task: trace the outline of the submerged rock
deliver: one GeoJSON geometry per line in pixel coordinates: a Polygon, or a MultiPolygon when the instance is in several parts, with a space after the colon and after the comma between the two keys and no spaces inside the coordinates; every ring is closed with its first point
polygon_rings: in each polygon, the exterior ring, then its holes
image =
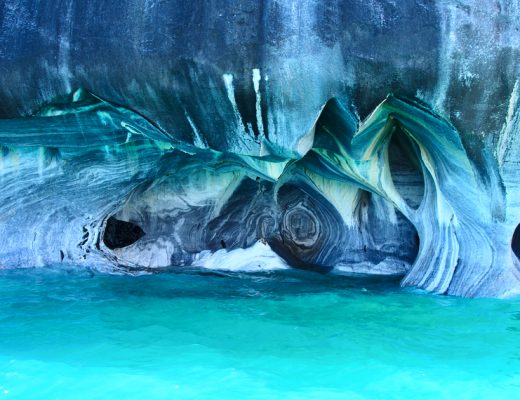
{"type": "Polygon", "coordinates": [[[520,222],[520,77],[520,3],[467,0],[459,2],[385,1],[242,1],[222,4],[125,0],[117,4],[100,0],[83,4],[27,1],[9,1],[0,6],[2,43],[0,53],[0,146],[0,267],[16,267],[66,263],[92,266],[107,271],[146,271],[192,265],[212,268],[258,270],[290,266],[326,273],[353,273],[403,276],[402,284],[441,293],[465,296],[509,296],[520,292],[519,241],[515,230],[520,222]]]}

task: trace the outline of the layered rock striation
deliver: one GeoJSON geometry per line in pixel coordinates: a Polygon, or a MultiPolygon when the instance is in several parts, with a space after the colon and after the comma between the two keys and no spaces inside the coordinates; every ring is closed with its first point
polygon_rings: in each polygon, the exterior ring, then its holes
{"type": "Polygon", "coordinates": [[[459,296],[511,296],[520,292],[520,202],[520,3],[516,1],[336,1],[242,1],[223,4],[125,0],[120,4],[99,0],[89,3],[10,0],[0,6],[0,124],[0,267],[19,267],[64,263],[110,271],[138,273],[187,266],[213,268],[263,270],[295,267],[325,273],[401,276],[403,285],[459,296]]]}

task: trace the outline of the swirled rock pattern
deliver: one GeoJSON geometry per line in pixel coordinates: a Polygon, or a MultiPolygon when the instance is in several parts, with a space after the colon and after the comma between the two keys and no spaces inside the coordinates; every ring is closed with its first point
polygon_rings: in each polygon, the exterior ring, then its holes
{"type": "Polygon", "coordinates": [[[254,271],[294,267],[321,273],[399,275],[403,284],[443,294],[466,296],[511,296],[520,292],[519,231],[520,211],[520,1],[437,1],[341,0],[202,2],[140,0],[94,1],[7,0],[0,9],[0,87],[0,268],[38,266],[60,263],[126,273],[141,273],[185,266],[254,271]]]}

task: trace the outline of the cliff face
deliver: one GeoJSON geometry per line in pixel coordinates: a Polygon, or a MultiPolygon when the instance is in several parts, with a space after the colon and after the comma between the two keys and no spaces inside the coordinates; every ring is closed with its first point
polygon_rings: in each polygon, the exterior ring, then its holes
{"type": "Polygon", "coordinates": [[[110,268],[141,269],[208,263],[213,254],[255,248],[260,239],[271,262],[322,271],[404,275],[403,283],[442,293],[502,296],[516,293],[520,290],[515,228],[520,223],[519,182],[520,140],[520,1],[363,1],[359,0],[198,2],[131,0],[78,2],[74,1],[12,0],[0,4],[0,179],[3,184],[0,226],[0,264],[5,266],[40,265],[63,262],[110,268]]]}

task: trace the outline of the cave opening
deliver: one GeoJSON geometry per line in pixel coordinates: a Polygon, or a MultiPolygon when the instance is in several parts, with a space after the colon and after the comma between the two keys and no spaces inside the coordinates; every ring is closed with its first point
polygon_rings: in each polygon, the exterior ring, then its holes
{"type": "Polygon", "coordinates": [[[511,245],[513,251],[516,256],[516,257],[520,259],[520,223],[516,228],[513,235],[511,245]]]}
{"type": "Polygon", "coordinates": [[[112,216],[107,220],[103,238],[104,243],[110,250],[126,247],[134,243],[146,234],[141,227],[131,222],[119,220],[112,216]]]}
{"type": "Polygon", "coordinates": [[[388,151],[388,158],[391,176],[396,188],[411,209],[417,209],[420,205],[424,196],[424,188],[425,184],[421,166],[417,155],[418,151],[417,147],[403,131],[401,127],[397,126],[389,144],[388,151]]]}

